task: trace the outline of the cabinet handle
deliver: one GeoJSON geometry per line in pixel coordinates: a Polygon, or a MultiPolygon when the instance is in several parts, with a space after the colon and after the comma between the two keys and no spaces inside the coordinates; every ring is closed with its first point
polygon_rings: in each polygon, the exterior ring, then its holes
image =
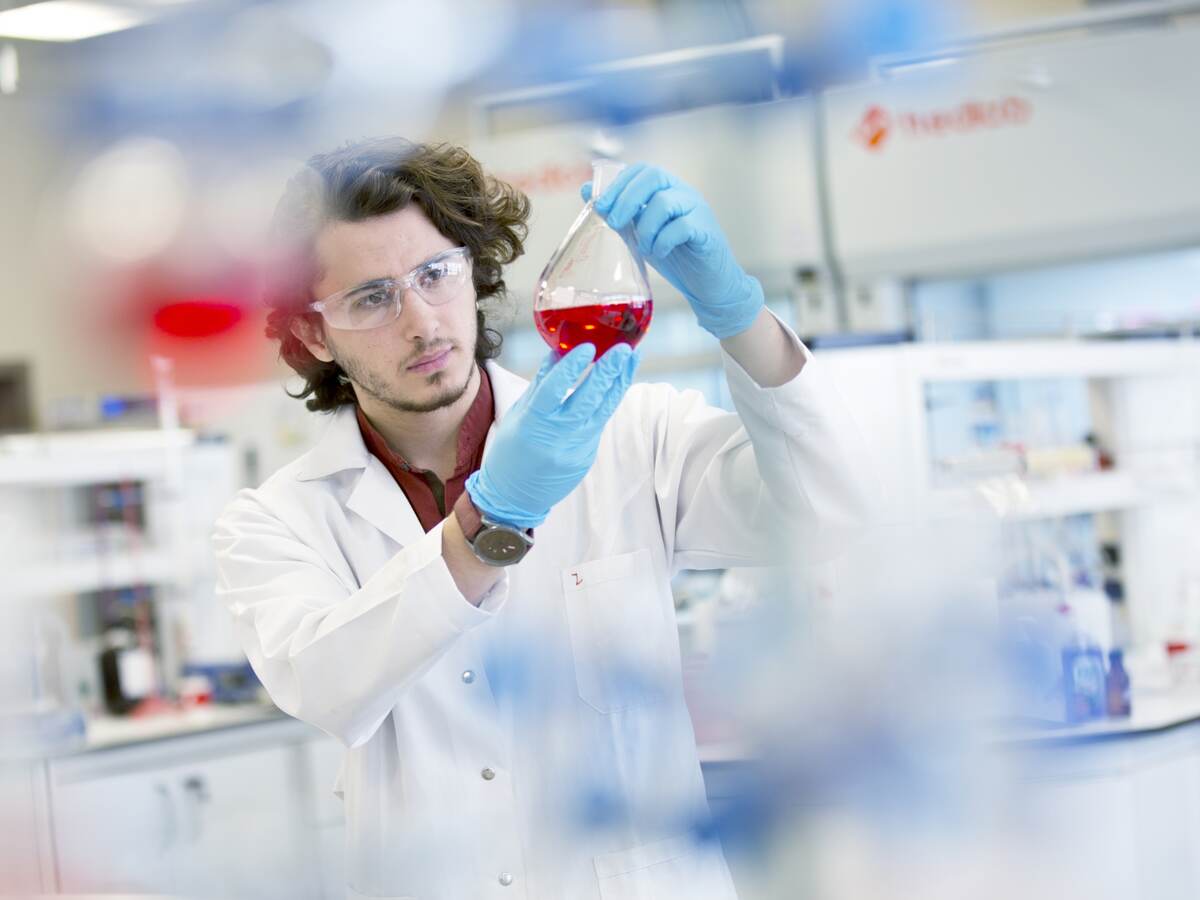
{"type": "Polygon", "coordinates": [[[211,801],[207,782],[202,776],[193,775],[184,779],[182,786],[184,794],[188,799],[189,841],[194,843],[199,839],[202,831],[202,815],[201,806],[211,801]]]}
{"type": "Polygon", "coordinates": [[[175,805],[165,784],[155,784],[155,791],[158,795],[163,812],[162,842],[158,852],[165,853],[174,844],[178,833],[178,820],[175,805]]]}
{"type": "Polygon", "coordinates": [[[183,783],[184,791],[194,797],[195,801],[199,803],[207,803],[211,799],[206,781],[202,776],[194,775],[185,779],[183,783]]]}

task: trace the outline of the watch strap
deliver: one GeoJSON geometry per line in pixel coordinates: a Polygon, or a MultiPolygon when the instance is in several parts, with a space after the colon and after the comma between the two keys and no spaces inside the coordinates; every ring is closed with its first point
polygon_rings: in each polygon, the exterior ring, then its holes
{"type": "Polygon", "coordinates": [[[471,499],[467,491],[463,490],[453,507],[453,512],[464,535],[470,544],[483,528],[482,515],[471,499]]]}

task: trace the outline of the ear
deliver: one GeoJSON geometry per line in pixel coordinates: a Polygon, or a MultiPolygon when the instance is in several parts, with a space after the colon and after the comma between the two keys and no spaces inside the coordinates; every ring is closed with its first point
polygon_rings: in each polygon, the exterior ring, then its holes
{"type": "Polygon", "coordinates": [[[323,362],[333,362],[333,356],[330,352],[326,343],[322,324],[306,316],[301,315],[293,318],[290,324],[290,330],[293,336],[297,338],[315,358],[323,362]]]}

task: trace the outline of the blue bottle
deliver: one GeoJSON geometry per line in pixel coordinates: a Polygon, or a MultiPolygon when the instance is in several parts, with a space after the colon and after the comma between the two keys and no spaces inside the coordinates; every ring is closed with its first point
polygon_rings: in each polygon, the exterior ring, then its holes
{"type": "Polygon", "coordinates": [[[1130,680],[1123,664],[1123,650],[1115,649],[1109,652],[1109,668],[1106,680],[1106,707],[1108,716],[1114,718],[1130,717],[1131,713],[1131,689],[1130,680]]]}
{"type": "Polygon", "coordinates": [[[1080,723],[1104,717],[1106,710],[1106,680],[1103,654],[1098,646],[1078,639],[1062,649],[1063,677],[1066,721],[1070,723],[1080,723]]]}

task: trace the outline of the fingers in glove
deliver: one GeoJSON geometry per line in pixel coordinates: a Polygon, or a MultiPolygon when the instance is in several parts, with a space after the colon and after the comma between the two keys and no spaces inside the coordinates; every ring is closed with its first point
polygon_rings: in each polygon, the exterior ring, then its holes
{"type": "Polygon", "coordinates": [[[643,163],[636,163],[621,170],[613,181],[596,200],[596,209],[603,215],[607,215],[614,203],[626,186],[643,170],[648,167],[643,163]]]}
{"type": "Polygon", "coordinates": [[[592,194],[592,181],[587,181],[580,186],[580,193],[581,197],[585,203],[591,200],[592,194]]]}
{"type": "Polygon", "coordinates": [[[625,344],[617,344],[603,355],[580,386],[564,404],[564,412],[574,421],[587,421],[596,409],[604,400],[612,384],[619,379],[632,352],[632,348],[625,344]]]}
{"type": "MultiPolygon", "coordinates": [[[[655,194],[679,184],[675,178],[663,169],[656,167],[644,166],[633,176],[613,202],[605,217],[609,225],[616,230],[622,229],[634,219],[655,194]]],[[[598,207],[603,215],[605,209],[598,207]]]]}
{"type": "Polygon", "coordinates": [[[595,353],[595,346],[589,342],[578,345],[551,366],[550,370],[530,395],[530,408],[543,414],[552,412],[559,407],[568,391],[577,383],[587,367],[592,363],[595,353]]]}
{"type": "Polygon", "coordinates": [[[616,410],[632,382],[640,361],[640,352],[632,352],[625,361],[619,374],[612,384],[603,400],[593,415],[593,419],[599,417],[606,422],[616,410]]]}
{"type": "Polygon", "coordinates": [[[636,218],[635,232],[638,248],[644,255],[650,253],[657,237],[664,227],[674,220],[691,213],[698,204],[698,199],[692,191],[677,186],[656,192],[636,218]]]}
{"type": "Polygon", "coordinates": [[[536,389],[545,378],[553,367],[558,361],[560,357],[557,351],[552,350],[545,357],[531,383],[530,390],[536,389]]]}
{"type": "Polygon", "coordinates": [[[672,220],[658,232],[647,255],[656,259],[664,259],[677,247],[699,238],[701,234],[697,228],[690,214],[672,220]]]}

